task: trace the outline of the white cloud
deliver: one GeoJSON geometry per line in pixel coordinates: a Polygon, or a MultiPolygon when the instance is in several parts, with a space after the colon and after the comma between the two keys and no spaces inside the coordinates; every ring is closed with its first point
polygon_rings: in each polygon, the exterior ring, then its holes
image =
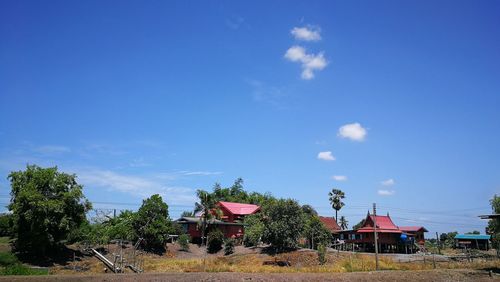
{"type": "Polygon", "coordinates": [[[154,194],[160,194],[164,199],[170,203],[183,204],[193,204],[196,200],[193,189],[184,187],[168,186],[158,179],[122,174],[107,170],[89,169],[85,169],[77,171],[78,179],[79,183],[82,183],[87,189],[91,189],[95,187],[99,187],[132,195],[143,198],[149,197],[154,194]]]}
{"type": "Polygon", "coordinates": [[[183,171],[179,172],[183,175],[188,176],[205,176],[218,175],[222,174],[222,172],[216,171],[215,172],[209,171],[183,171]]]}
{"type": "Polygon", "coordinates": [[[378,190],[378,194],[382,196],[391,196],[395,194],[395,191],[393,190],[378,190]]]}
{"type": "Polygon", "coordinates": [[[341,175],[336,175],[332,176],[332,178],[333,179],[337,181],[347,181],[347,176],[341,175]]]}
{"type": "Polygon", "coordinates": [[[362,141],[366,138],[367,133],[366,129],[362,127],[359,123],[354,123],[350,124],[347,124],[340,127],[338,131],[338,134],[340,137],[350,139],[354,141],[362,141]]]}
{"type": "Polygon", "coordinates": [[[298,40],[309,41],[317,41],[321,40],[320,29],[309,26],[310,27],[295,27],[291,30],[291,34],[298,40]]]}
{"type": "Polygon", "coordinates": [[[309,80],[314,78],[314,71],[318,71],[324,69],[328,63],[324,57],[324,53],[322,52],[315,54],[307,54],[305,48],[296,45],[289,48],[286,52],[284,56],[287,59],[293,62],[297,62],[301,64],[303,70],[301,75],[302,79],[309,80]]]}
{"type": "Polygon", "coordinates": [[[384,186],[393,186],[395,183],[394,179],[390,178],[392,179],[386,179],[388,180],[381,181],[381,184],[384,186]]]}
{"type": "Polygon", "coordinates": [[[318,159],[328,161],[334,161],[335,159],[335,157],[333,156],[331,151],[327,151],[323,152],[319,152],[317,156],[318,159]]]}

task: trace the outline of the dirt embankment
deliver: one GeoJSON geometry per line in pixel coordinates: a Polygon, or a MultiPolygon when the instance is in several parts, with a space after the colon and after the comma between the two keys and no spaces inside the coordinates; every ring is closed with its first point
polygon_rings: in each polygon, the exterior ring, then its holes
{"type": "Polygon", "coordinates": [[[39,276],[0,277],[0,281],[10,281],[14,282],[29,281],[67,281],[71,282],[84,281],[281,281],[285,282],[296,281],[368,281],[372,282],[385,281],[458,281],[500,281],[500,277],[494,274],[490,277],[488,271],[466,270],[433,270],[431,271],[391,271],[369,272],[341,273],[276,273],[272,274],[256,273],[156,273],[134,274],[102,275],[61,275],[39,276]]]}

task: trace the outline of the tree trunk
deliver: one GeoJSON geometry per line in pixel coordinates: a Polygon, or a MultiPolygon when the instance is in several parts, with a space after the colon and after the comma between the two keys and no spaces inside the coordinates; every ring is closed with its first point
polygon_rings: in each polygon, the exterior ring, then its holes
{"type": "Polygon", "coordinates": [[[335,220],[338,225],[337,218],[337,214],[338,210],[334,210],[336,211],[335,220]]]}

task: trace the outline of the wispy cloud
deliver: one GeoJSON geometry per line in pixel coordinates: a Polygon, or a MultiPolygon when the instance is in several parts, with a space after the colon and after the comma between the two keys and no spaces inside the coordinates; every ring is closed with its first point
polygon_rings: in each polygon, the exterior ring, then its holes
{"type": "Polygon", "coordinates": [[[333,179],[337,181],[347,181],[347,176],[341,175],[336,175],[332,176],[332,178],[333,179]]]}
{"type": "Polygon", "coordinates": [[[83,169],[76,171],[79,181],[88,189],[96,188],[96,187],[124,193],[134,196],[144,198],[151,196],[153,194],[159,194],[161,195],[171,202],[182,204],[192,204],[196,199],[193,189],[185,187],[170,186],[154,178],[147,178],[142,176],[130,175],[107,170],[91,169],[83,169]]]}
{"type": "Polygon", "coordinates": [[[204,176],[219,175],[223,173],[218,171],[211,172],[213,171],[181,171],[180,173],[186,176],[204,176]]]}
{"type": "Polygon", "coordinates": [[[393,186],[395,183],[394,179],[391,178],[383,181],[381,181],[381,183],[384,187],[385,186],[393,186]]]}
{"type": "Polygon", "coordinates": [[[318,159],[328,161],[334,161],[335,159],[331,151],[325,151],[323,152],[319,152],[317,156],[318,159]]]}
{"type": "Polygon", "coordinates": [[[381,189],[383,190],[378,190],[378,194],[382,196],[391,196],[395,194],[395,191],[393,190],[385,190],[381,189]]]}
{"type": "Polygon", "coordinates": [[[366,137],[367,133],[367,130],[363,127],[362,127],[360,123],[350,123],[352,124],[347,124],[340,127],[338,131],[338,136],[349,139],[355,141],[364,141],[366,137]]]}
{"type": "Polygon", "coordinates": [[[230,16],[232,17],[227,18],[225,22],[227,27],[228,26],[231,29],[236,30],[238,29],[244,24],[245,20],[243,17],[236,15],[230,16]]]}
{"type": "Polygon", "coordinates": [[[301,78],[307,80],[314,79],[314,71],[318,71],[324,69],[328,63],[324,56],[324,52],[316,53],[318,54],[307,53],[305,48],[300,46],[295,45],[289,48],[286,52],[284,56],[287,59],[293,62],[297,62],[301,64],[302,70],[301,78]]]}
{"type": "Polygon", "coordinates": [[[46,155],[50,155],[66,153],[71,152],[71,150],[69,147],[56,145],[44,145],[42,146],[37,146],[33,147],[33,151],[37,152],[38,153],[46,155]]]}
{"type": "Polygon", "coordinates": [[[287,96],[283,88],[272,86],[267,85],[263,82],[258,80],[252,79],[247,79],[246,81],[252,88],[252,94],[254,101],[259,102],[267,103],[280,108],[285,108],[283,99],[287,96]]]}
{"type": "Polygon", "coordinates": [[[321,40],[320,29],[319,27],[307,26],[309,27],[295,27],[291,30],[291,34],[293,35],[295,39],[299,40],[308,41],[317,41],[321,40]]]}

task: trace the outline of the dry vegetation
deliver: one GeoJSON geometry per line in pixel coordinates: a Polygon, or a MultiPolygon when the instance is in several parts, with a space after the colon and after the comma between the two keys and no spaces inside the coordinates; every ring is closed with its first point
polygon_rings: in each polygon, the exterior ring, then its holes
{"type": "MultiPolygon", "coordinates": [[[[169,247],[169,251],[162,256],[148,254],[143,256],[146,273],[177,272],[232,272],[255,273],[337,273],[371,271],[375,270],[375,261],[372,255],[329,252],[327,256],[327,262],[323,265],[319,265],[317,253],[307,249],[275,255],[262,254],[261,249],[249,249],[238,245],[237,253],[229,256],[223,256],[222,252],[214,255],[204,254],[203,249],[195,245],[191,245],[191,252],[181,252],[175,245],[169,247]]],[[[51,269],[50,274],[73,274],[77,273],[88,274],[104,273],[104,265],[95,258],[91,257],[84,257],[79,261],[63,266],[56,266],[51,269]]],[[[379,261],[381,270],[434,270],[434,265],[432,260],[408,262],[398,262],[386,256],[382,256],[379,261]]],[[[469,269],[496,270],[500,269],[500,260],[483,260],[477,259],[472,262],[436,262],[436,269],[469,269]]]]}

